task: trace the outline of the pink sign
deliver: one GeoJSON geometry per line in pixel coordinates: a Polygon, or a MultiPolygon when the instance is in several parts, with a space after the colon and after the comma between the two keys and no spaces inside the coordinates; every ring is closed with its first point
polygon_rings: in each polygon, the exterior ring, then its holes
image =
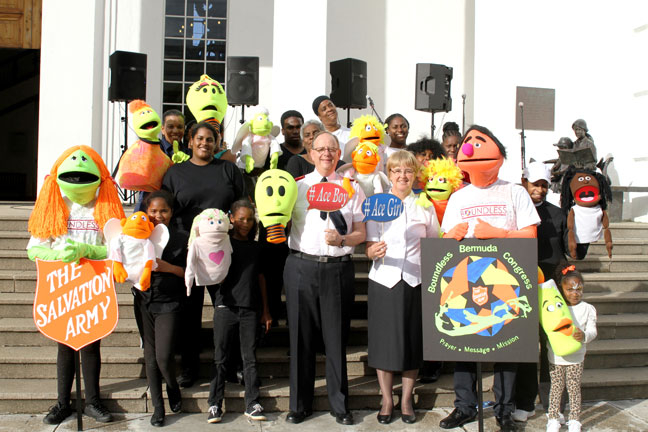
{"type": "Polygon", "coordinates": [[[342,187],[333,183],[324,182],[313,185],[308,190],[306,195],[309,203],[308,209],[314,209],[326,212],[331,212],[339,210],[345,206],[349,199],[348,192],[342,187]]]}

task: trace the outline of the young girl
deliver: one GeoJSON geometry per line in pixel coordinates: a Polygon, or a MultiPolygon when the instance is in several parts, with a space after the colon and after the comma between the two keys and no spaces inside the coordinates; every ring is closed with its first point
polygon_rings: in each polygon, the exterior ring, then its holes
{"type": "Polygon", "coordinates": [[[560,402],[565,384],[569,395],[570,409],[568,426],[570,432],[579,432],[581,428],[580,418],[581,400],[581,381],[586,350],[586,344],[594,340],[597,336],[596,321],[596,309],[591,305],[582,301],[583,289],[584,285],[582,275],[576,270],[574,265],[570,265],[563,268],[559,273],[561,290],[568,305],[576,328],[573,334],[574,339],[582,343],[582,347],[577,351],[564,357],[556,356],[548,343],[548,354],[551,382],[547,432],[556,432],[560,430],[560,402]]]}
{"type": "MultiPolygon", "coordinates": [[[[165,381],[170,408],[175,413],[180,412],[182,406],[180,389],[175,374],[174,343],[176,339],[181,302],[185,294],[184,279],[184,270],[187,252],[186,248],[187,240],[186,235],[174,229],[170,229],[170,239],[163,252],[162,259],[157,259],[157,269],[152,273],[150,290],[143,291],[133,288],[135,315],[144,344],[144,353],[147,377],[154,412],[150,421],[153,426],[164,426],[165,414],[164,403],[162,395],[162,377],[165,381]]],[[[150,221],[155,225],[162,224],[168,226],[172,216],[173,198],[169,192],[163,190],[153,192],[147,197],[145,204],[150,221]]]]}
{"type": "Polygon", "coordinates": [[[259,246],[254,240],[256,229],[255,208],[248,200],[239,200],[232,205],[230,217],[233,227],[230,233],[233,251],[231,265],[227,277],[214,295],[214,352],[215,373],[210,384],[208,423],[219,423],[223,415],[222,405],[224,397],[224,390],[227,373],[226,367],[231,346],[234,345],[233,336],[238,328],[245,386],[246,416],[252,420],[266,420],[259,402],[259,392],[256,365],[256,344],[259,318],[268,332],[272,322],[268,307],[266,293],[265,280],[260,271],[260,262],[259,246]]]}

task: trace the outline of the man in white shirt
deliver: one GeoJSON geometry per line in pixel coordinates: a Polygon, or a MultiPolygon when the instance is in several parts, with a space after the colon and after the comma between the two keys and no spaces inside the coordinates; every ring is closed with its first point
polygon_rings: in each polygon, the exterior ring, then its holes
{"type": "Polygon", "coordinates": [[[286,420],[290,423],[300,423],[312,413],[315,373],[315,356],[316,344],[321,333],[325,346],[327,390],[331,411],[339,424],[353,425],[353,416],[348,410],[348,382],[346,364],[346,346],[350,323],[350,311],[354,298],[354,267],[351,257],[354,247],[365,240],[365,228],[361,206],[365,196],[361,188],[354,184],[355,193],[343,208],[334,214],[309,208],[306,193],[312,185],[326,181],[341,185],[343,178],[334,172],[341,153],[337,137],[326,131],[318,134],[313,142],[310,154],[316,170],[297,181],[298,196],[292,215],[292,223],[288,240],[290,254],[285,265],[284,272],[290,339],[290,411],[286,420]]]}
{"type": "Polygon", "coordinates": [[[336,106],[328,96],[323,95],[316,98],[313,102],[312,107],[314,112],[318,117],[327,131],[331,132],[338,140],[341,154],[344,154],[344,149],[347,142],[349,141],[350,129],[339,124],[338,114],[336,106]]]}

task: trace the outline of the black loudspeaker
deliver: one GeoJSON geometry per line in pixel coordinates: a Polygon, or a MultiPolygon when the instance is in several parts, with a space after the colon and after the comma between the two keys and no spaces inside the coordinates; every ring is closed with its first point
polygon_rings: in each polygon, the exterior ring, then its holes
{"type": "Polygon", "coordinates": [[[111,72],[110,76],[109,97],[109,101],[131,101],[137,99],[146,100],[146,88],[147,58],[146,54],[123,51],[115,51],[109,58],[109,65],[111,72]]]}
{"type": "Polygon", "coordinates": [[[452,108],[451,90],[450,90],[453,73],[453,69],[444,65],[430,64],[416,64],[416,71],[415,109],[428,112],[449,112],[452,108]]]}
{"type": "Polygon", "coordinates": [[[337,107],[342,108],[367,108],[367,63],[363,61],[351,58],[330,62],[331,88],[330,98],[337,107]]]}
{"type": "Polygon", "coordinates": [[[227,72],[226,93],[229,105],[244,105],[253,106],[258,104],[259,84],[259,57],[227,57],[227,72]]]}

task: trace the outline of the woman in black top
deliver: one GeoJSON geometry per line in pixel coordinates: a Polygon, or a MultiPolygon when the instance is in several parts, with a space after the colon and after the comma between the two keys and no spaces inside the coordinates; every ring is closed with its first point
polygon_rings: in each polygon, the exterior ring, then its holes
{"type": "MultiPolygon", "coordinates": [[[[161,259],[157,259],[157,267],[151,276],[151,286],[146,292],[133,288],[135,314],[144,344],[144,351],[147,379],[155,412],[151,418],[152,426],[163,426],[165,415],[164,403],[162,395],[162,377],[166,381],[169,404],[172,411],[178,413],[181,409],[181,394],[175,375],[174,345],[181,304],[185,296],[184,275],[187,252],[186,246],[187,236],[171,227],[169,241],[165,248],[161,259]]],[[[162,224],[168,226],[172,215],[173,198],[167,191],[155,191],[148,196],[145,203],[150,221],[155,225],[162,224]]]]}
{"type": "MultiPolygon", "coordinates": [[[[194,125],[190,130],[189,148],[193,151],[189,161],[171,166],[164,177],[162,187],[172,193],[175,199],[171,226],[188,235],[194,218],[206,208],[215,208],[227,212],[235,201],[245,195],[243,179],[239,170],[232,162],[214,158],[215,149],[219,148],[222,137],[210,123],[201,122],[194,125]]],[[[182,356],[182,375],[179,380],[180,386],[189,388],[197,378],[199,366],[199,355],[201,348],[201,340],[200,335],[204,297],[204,287],[193,287],[190,297],[185,298],[180,317],[182,337],[180,341],[180,349],[182,356]]]]}

